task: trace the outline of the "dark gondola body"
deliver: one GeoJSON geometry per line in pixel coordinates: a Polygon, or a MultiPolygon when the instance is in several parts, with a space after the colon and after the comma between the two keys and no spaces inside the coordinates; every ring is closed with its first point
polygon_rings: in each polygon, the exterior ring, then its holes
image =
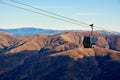
{"type": "Polygon", "coordinates": [[[83,44],[84,48],[91,48],[96,47],[96,42],[97,38],[92,35],[88,36],[84,36],[83,44]]]}

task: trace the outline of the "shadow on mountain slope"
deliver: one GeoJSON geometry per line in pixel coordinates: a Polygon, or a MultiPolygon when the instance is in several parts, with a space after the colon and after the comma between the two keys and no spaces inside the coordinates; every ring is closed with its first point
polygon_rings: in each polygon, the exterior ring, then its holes
{"type": "MultiPolygon", "coordinates": [[[[120,62],[111,58],[109,54],[108,54],[104,56],[90,56],[82,58],[80,58],[76,60],[73,59],[68,56],[51,56],[47,54],[45,55],[41,55],[40,53],[33,56],[25,58],[27,59],[20,58],[25,61],[20,65],[19,65],[12,69],[8,71],[1,75],[0,76],[0,80],[93,80],[119,80],[120,76],[119,71],[120,73],[120,62]]],[[[53,54],[58,54],[56,53],[55,53],[53,54]]]]}
{"type": "Polygon", "coordinates": [[[25,59],[26,59],[31,56],[38,54],[37,51],[24,51],[14,54],[0,54],[0,74],[2,74],[8,71],[13,69],[18,66],[23,64],[25,59]]]}

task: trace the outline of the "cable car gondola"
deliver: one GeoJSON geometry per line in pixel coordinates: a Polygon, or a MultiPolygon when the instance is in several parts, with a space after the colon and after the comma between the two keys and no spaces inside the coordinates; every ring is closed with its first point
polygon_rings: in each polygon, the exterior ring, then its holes
{"type": "Polygon", "coordinates": [[[90,35],[88,36],[84,36],[83,44],[84,48],[92,48],[96,47],[96,42],[97,38],[94,36],[93,35],[93,24],[89,25],[91,26],[92,30],[90,35]]]}

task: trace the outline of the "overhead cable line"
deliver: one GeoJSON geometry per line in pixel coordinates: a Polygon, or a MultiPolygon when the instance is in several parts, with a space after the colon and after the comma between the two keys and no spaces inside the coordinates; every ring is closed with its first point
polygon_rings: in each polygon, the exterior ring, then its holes
{"type": "Polygon", "coordinates": [[[25,6],[32,7],[30,8],[36,9],[43,12],[54,15],[55,16],[59,17],[70,20],[74,22],[77,22],[87,26],[89,26],[89,24],[83,22],[73,19],[66,17],[65,16],[54,13],[43,9],[35,7],[31,5],[20,2],[19,2],[15,0],[9,0],[11,1],[25,6]]]}
{"type": "MultiPolygon", "coordinates": [[[[89,27],[89,29],[91,24],[89,24],[82,22],[78,20],[73,19],[66,17],[62,15],[57,14],[40,8],[35,7],[28,4],[22,3],[15,0],[9,0],[13,2],[14,2],[25,6],[27,6],[32,8],[44,12],[44,13],[38,12],[33,10],[35,10],[27,9],[27,8],[20,7],[21,6],[13,5],[13,4],[5,3],[5,2],[0,2],[0,3],[3,3],[3,4],[9,5],[9,6],[16,7],[16,8],[24,9],[25,10],[30,12],[33,12],[33,13],[41,14],[41,15],[44,15],[44,16],[51,17],[51,18],[55,18],[55,19],[61,20],[61,21],[69,22],[69,23],[75,24],[75,25],[81,25],[82,27],[84,26],[84,27],[87,27],[88,28],[89,27]],[[47,13],[47,14],[44,14],[44,13],[47,13]],[[48,14],[50,14],[48,15],[48,14]],[[51,16],[52,15],[52,16],[51,16]]],[[[98,29],[106,30],[106,31],[111,31],[111,32],[114,32],[115,31],[109,30],[99,26],[94,25],[93,27],[98,28],[98,29]]]]}
{"type": "Polygon", "coordinates": [[[31,12],[45,16],[52,18],[53,18],[63,21],[73,24],[81,26],[80,25],[83,27],[83,26],[87,28],[90,26],[88,26],[82,25],[82,24],[71,21],[60,18],[46,14],[39,12],[29,9],[25,8],[15,5],[4,2],[0,2],[0,3],[8,5],[14,7],[25,10],[31,12]]]}
{"type": "MultiPolygon", "coordinates": [[[[9,0],[11,1],[22,5],[27,6],[40,11],[50,14],[54,16],[55,16],[65,19],[69,20],[76,23],[76,22],[90,27],[91,24],[85,23],[78,20],[72,19],[59,14],[54,13],[40,8],[35,7],[29,4],[26,4],[22,2],[19,2],[15,0],[9,0]]],[[[114,31],[106,29],[102,27],[94,25],[93,27],[104,30],[109,31],[115,32],[114,31]]]]}

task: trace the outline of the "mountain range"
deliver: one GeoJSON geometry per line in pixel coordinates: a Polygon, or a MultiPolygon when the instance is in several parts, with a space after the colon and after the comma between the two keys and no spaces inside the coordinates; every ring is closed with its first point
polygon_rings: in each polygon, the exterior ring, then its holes
{"type": "Polygon", "coordinates": [[[51,35],[61,33],[66,31],[68,30],[56,30],[48,29],[34,28],[30,27],[28,28],[23,28],[9,29],[0,29],[0,32],[5,32],[18,36],[28,36],[36,34],[41,34],[39,33],[44,34],[51,35]]]}
{"type": "Polygon", "coordinates": [[[28,36],[18,36],[6,32],[6,31],[2,32],[0,32],[0,80],[119,80],[120,78],[120,35],[110,34],[104,34],[97,32],[93,33],[96,38],[97,38],[96,47],[94,48],[84,48],[83,45],[83,40],[84,36],[89,36],[90,32],[88,31],[66,31],[55,34],[51,32],[52,35],[43,34],[33,34],[33,33],[28,36]]]}
{"type": "MultiPolygon", "coordinates": [[[[75,31],[79,32],[84,31],[86,30],[55,30],[49,29],[45,29],[37,28],[30,27],[26,28],[22,28],[10,29],[0,29],[0,32],[5,32],[18,36],[28,36],[38,34],[42,33],[40,34],[52,35],[60,33],[72,31],[70,32],[77,32],[75,31]]],[[[120,35],[120,32],[111,31],[113,32],[109,31],[102,30],[98,30],[94,32],[98,32],[104,34],[111,34],[120,35]]]]}

